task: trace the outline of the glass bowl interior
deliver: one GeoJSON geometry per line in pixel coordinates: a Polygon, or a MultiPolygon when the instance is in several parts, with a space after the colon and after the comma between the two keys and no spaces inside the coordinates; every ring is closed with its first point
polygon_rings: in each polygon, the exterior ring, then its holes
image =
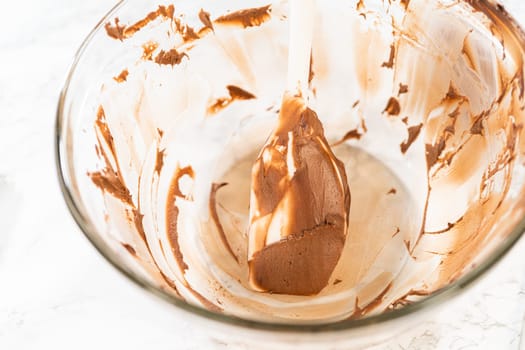
{"type": "Polygon", "coordinates": [[[184,310],[220,322],[254,328],[284,331],[344,330],[396,319],[441,304],[459,293],[493,266],[520,238],[525,228],[523,140],[523,32],[502,8],[487,1],[401,1],[397,4],[372,1],[334,1],[319,3],[312,53],[309,104],[319,115],[336,155],[344,161],[352,194],[350,225],[344,252],[328,286],[316,297],[270,296],[248,290],[246,278],[247,272],[245,233],[251,164],[274,125],[285,81],[288,29],[287,2],[253,2],[247,12],[243,1],[176,1],[173,6],[141,1],[122,1],[91,32],[75,58],[59,101],[57,121],[57,167],[65,200],[82,231],[108,261],[145,289],[184,310]]]}

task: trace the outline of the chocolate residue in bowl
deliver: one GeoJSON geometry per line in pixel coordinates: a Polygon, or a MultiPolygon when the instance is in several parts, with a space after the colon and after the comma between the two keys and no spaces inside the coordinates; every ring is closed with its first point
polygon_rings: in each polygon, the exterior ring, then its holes
{"type": "Polygon", "coordinates": [[[108,193],[114,197],[119,199],[123,202],[131,206],[133,205],[131,198],[131,195],[128,189],[124,184],[119,174],[110,168],[104,168],[104,169],[88,174],[94,184],[103,191],[108,193]]]}
{"type": "Polygon", "coordinates": [[[104,27],[106,31],[108,36],[114,39],[123,40],[129,38],[139,31],[151,22],[155,20],[160,17],[173,20],[175,10],[173,5],[166,6],[160,5],[157,10],[149,13],[143,18],[139,20],[133,24],[129,26],[121,25],[118,16],[114,20],[114,26],[110,22],[106,23],[104,27]]]}
{"type": "Polygon", "coordinates": [[[178,264],[183,270],[187,270],[188,266],[184,260],[182,252],[180,248],[178,237],[179,236],[178,225],[178,220],[179,210],[176,203],[176,197],[185,198],[186,196],[181,192],[179,182],[182,177],[187,175],[192,178],[195,176],[192,167],[185,167],[183,168],[177,168],[172,180],[170,188],[166,198],[168,198],[166,210],[166,229],[171,246],[171,250],[176,259],[178,264]]]}
{"type": "Polygon", "coordinates": [[[381,66],[382,67],[392,69],[394,65],[395,53],[396,49],[394,44],[391,44],[390,48],[390,52],[388,61],[383,63],[381,66]]]}
{"type": "Polygon", "coordinates": [[[233,85],[226,86],[230,97],[225,97],[217,99],[213,104],[208,107],[208,114],[215,114],[228,106],[236,100],[248,100],[255,99],[256,96],[249,92],[237,86],[233,85]]]}
{"type": "Polygon", "coordinates": [[[408,127],[407,131],[408,135],[407,140],[400,144],[400,149],[403,154],[406,153],[412,144],[417,138],[418,137],[423,126],[422,122],[421,124],[409,127],[408,127]]]}
{"type": "MultiPolygon", "coordinates": [[[[440,275],[438,281],[420,288],[409,298],[395,300],[389,293],[394,293],[395,297],[404,296],[406,289],[401,293],[395,286],[380,300],[381,308],[388,302],[393,307],[397,307],[430,293],[425,291],[445,285],[459,276],[474,258],[476,253],[485,249],[476,242],[492,240],[489,226],[494,224],[495,217],[503,217],[505,209],[509,212],[513,210],[505,200],[511,192],[510,187],[514,167],[519,166],[522,135],[523,114],[518,100],[523,98],[523,77],[521,73],[521,62],[515,62],[519,69],[515,73],[503,71],[513,64],[508,60],[512,55],[507,54],[507,60],[499,63],[500,76],[494,104],[470,114],[473,105],[478,102],[466,93],[465,84],[451,83],[447,92],[446,87],[436,89],[435,103],[414,112],[412,99],[421,91],[417,83],[396,71],[396,55],[401,57],[404,49],[402,41],[388,51],[389,38],[380,54],[380,60],[373,66],[384,74],[394,74],[392,85],[380,101],[388,101],[383,114],[400,118],[382,118],[393,127],[391,131],[397,135],[392,148],[403,159],[421,156],[421,166],[425,168],[428,181],[428,194],[423,194],[424,189],[418,189],[418,195],[426,195],[426,202],[418,238],[409,238],[406,228],[399,230],[394,225],[388,234],[404,243],[413,259],[425,258],[431,255],[438,256],[444,263],[434,271],[428,272],[428,277],[435,273],[440,275]],[[442,222],[428,221],[427,208],[435,209],[432,204],[444,181],[463,185],[468,181],[476,181],[477,192],[472,199],[475,204],[466,212],[442,222]],[[473,151],[474,147],[482,147],[491,145],[491,153],[494,157],[488,164],[481,163],[473,151]],[[428,249],[433,243],[433,239],[445,242],[440,249],[428,249]],[[469,169],[479,167],[479,178],[473,178],[469,169]],[[434,113],[430,117],[440,120],[431,126],[427,125],[430,112],[434,113]],[[509,100],[516,105],[511,108],[502,108],[509,100]],[[465,164],[465,155],[470,153],[472,157],[467,157],[471,164],[465,164]],[[507,122],[494,116],[499,115],[506,115],[507,122]],[[383,68],[393,68],[392,70],[380,69],[381,64],[388,56],[388,61],[383,62],[383,68]],[[460,231],[469,233],[461,237],[460,231]],[[442,108],[442,112],[435,112],[442,108]],[[505,143],[504,147],[499,144],[505,143]]],[[[108,33],[112,38],[122,40],[127,39],[126,35],[132,35],[152,21],[158,19],[163,22],[172,21],[168,36],[172,41],[168,44],[144,46],[143,60],[173,66],[182,63],[172,70],[178,73],[195,62],[189,60],[190,50],[220,34],[227,26],[241,36],[245,34],[240,28],[250,28],[246,33],[253,34],[258,30],[270,27],[277,21],[264,20],[258,25],[257,20],[249,21],[247,27],[238,17],[244,10],[224,15],[213,21],[208,13],[201,9],[197,16],[202,26],[191,27],[181,21],[184,17],[167,16],[162,15],[145,17],[146,21],[138,21],[137,31],[129,30],[117,18],[114,25],[110,24],[108,33]],[[204,40],[200,41],[205,35],[210,35],[204,40]],[[268,26],[262,24],[269,21],[268,26]]],[[[130,178],[123,176],[119,168],[120,164],[114,159],[114,144],[106,122],[96,119],[95,128],[98,144],[96,148],[98,156],[105,163],[101,169],[88,173],[93,184],[112,197],[118,199],[126,206],[133,208],[134,215],[130,216],[136,221],[138,235],[145,236],[144,225],[148,229],[148,211],[145,219],[138,206],[137,190],[128,188],[131,184],[124,181],[130,178]]],[[[242,77],[221,82],[205,100],[203,111],[208,108],[215,113],[227,107],[235,100],[253,100],[254,106],[258,102],[255,95],[238,86],[257,86],[257,98],[266,96],[257,85],[245,83],[242,77]],[[220,87],[231,82],[238,85],[227,86],[228,97],[220,87]],[[238,91],[229,87],[237,87],[238,91]]],[[[341,143],[351,140],[352,146],[365,147],[369,141],[374,141],[378,126],[374,116],[366,115],[370,120],[369,125],[371,130],[368,134],[364,122],[362,126],[351,124],[352,129],[344,133],[345,129],[339,130],[343,136],[341,143]]],[[[479,74],[479,61],[475,61],[476,49],[475,35],[471,35],[457,53],[461,64],[479,74]]],[[[349,98],[357,101],[347,114],[354,118],[361,117],[367,110],[374,93],[351,96],[349,98]]],[[[153,178],[157,180],[169,165],[163,162],[169,160],[172,155],[168,150],[158,148],[155,162],[151,161],[152,169],[156,174],[153,178]]],[[[403,195],[403,188],[392,182],[380,190],[382,196],[393,202],[403,195]],[[395,184],[397,192],[388,189],[395,184]]],[[[113,73],[115,81],[126,84],[111,84],[111,88],[128,89],[136,80],[130,79],[122,70],[121,74],[113,73]]],[[[316,88],[323,89],[323,55],[315,57],[317,68],[315,79],[316,88]]],[[[204,206],[209,208],[209,214],[213,216],[213,206],[217,215],[228,215],[223,203],[213,202],[210,195],[210,202],[204,206]]],[[[165,275],[166,283],[176,291],[177,284],[182,291],[187,287],[181,278],[165,275]]],[[[517,45],[508,38],[509,34],[500,28],[499,38],[505,39],[504,43],[507,47],[517,45]]],[[[223,220],[223,231],[228,231],[233,225],[231,220],[223,220]]],[[[144,257],[143,250],[133,242],[132,246],[140,258],[144,257]]],[[[367,314],[378,312],[380,307],[369,308],[360,304],[367,314]]],[[[164,242],[163,246],[167,248],[166,255],[171,259],[170,249],[174,246],[164,242]]],[[[241,251],[235,237],[232,244],[237,252],[241,251]]],[[[234,104],[232,111],[243,108],[244,103],[234,104]]],[[[347,277],[337,284],[339,288],[345,288],[347,277]]],[[[184,209],[180,204],[176,210],[179,218],[184,209]]],[[[146,63],[148,67],[156,67],[164,73],[167,69],[146,63]]],[[[210,300],[214,300],[215,296],[201,292],[210,300]]],[[[498,60],[505,60],[504,54],[497,53],[498,60]]],[[[267,16],[271,15],[271,7],[261,7],[266,9],[267,16]]],[[[219,122],[218,118],[205,118],[211,122],[219,122]]],[[[416,11],[418,3],[414,2],[410,7],[416,11]]],[[[228,303],[217,297],[217,304],[228,303]]],[[[160,126],[170,135],[168,128],[164,124],[160,126]]],[[[361,314],[358,301],[355,313],[361,314]]],[[[131,74],[135,72],[134,67],[128,64],[131,74]]],[[[374,290],[374,295],[380,294],[381,290],[374,290]]],[[[418,40],[415,36],[406,37],[412,40],[418,40]]],[[[321,94],[313,98],[327,98],[321,94]]],[[[222,182],[220,177],[211,180],[222,182]]],[[[408,5],[408,1],[403,1],[401,5],[408,5]]],[[[217,239],[217,245],[221,246],[221,242],[217,239]]],[[[238,259],[242,259],[242,254],[238,254],[238,259]]],[[[349,124],[340,124],[343,128],[349,124]]],[[[270,298],[279,298],[275,294],[270,298]]],[[[275,6],[275,13],[280,13],[275,6]]],[[[188,265],[190,260],[183,260],[188,265]]],[[[366,300],[360,297],[357,301],[366,300]]],[[[125,175],[128,167],[124,167],[125,175]]],[[[150,27],[157,26],[157,22],[150,27]]],[[[224,252],[233,256],[231,252],[224,252]]],[[[380,108],[377,114],[381,115],[380,108]]],[[[220,200],[223,194],[221,189],[220,200]]],[[[520,48],[510,49],[515,51],[520,48]]]]}
{"type": "Polygon", "coordinates": [[[237,11],[218,17],[214,22],[222,24],[238,25],[244,28],[258,26],[267,21],[271,18],[271,5],[267,5],[262,7],[246,9],[237,11]]]}
{"type": "Polygon", "coordinates": [[[213,24],[210,18],[210,14],[202,9],[199,12],[198,16],[204,27],[200,30],[208,29],[212,31],[213,31],[213,24]]]}
{"type": "Polygon", "coordinates": [[[116,156],[113,138],[107,124],[105,113],[103,108],[99,107],[95,124],[96,135],[98,142],[98,144],[96,148],[99,155],[101,156],[105,163],[103,168],[94,172],[88,172],[88,175],[94,184],[104,192],[106,192],[130,206],[133,206],[133,204],[130,192],[123,180],[119,166],[118,160],[116,156]],[[116,168],[112,165],[112,164],[116,164],[116,168]]]}
{"type": "MultiPolygon", "coordinates": [[[[345,135],[340,139],[331,144],[331,147],[339,146],[347,141],[351,140],[355,140],[359,141],[366,134],[368,130],[365,120],[362,117],[360,123],[357,128],[352,129],[345,133],[345,135]]],[[[359,101],[357,101],[353,104],[353,108],[355,108],[359,103],[359,101]]]]}
{"type": "Polygon", "coordinates": [[[360,140],[364,134],[360,130],[356,128],[349,131],[339,140],[332,144],[330,145],[333,147],[337,146],[349,140],[353,140],[352,139],[356,140],[360,140]]]}
{"type": "Polygon", "coordinates": [[[146,43],[142,46],[143,48],[142,60],[148,61],[152,61],[160,65],[169,65],[173,66],[177,65],[181,63],[183,58],[190,58],[185,52],[179,52],[177,49],[173,48],[167,51],[162,50],[155,56],[152,54],[159,48],[159,44],[151,41],[146,43]]]}
{"type": "Polygon", "coordinates": [[[153,60],[153,53],[159,46],[160,45],[156,42],[151,41],[142,45],[143,51],[142,59],[145,60],[153,60]]]}
{"type": "Polygon", "coordinates": [[[209,209],[211,217],[219,232],[220,237],[222,242],[229,253],[237,263],[239,263],[239,259],[234,252],[228,240],[226,235],[222,224],[220,221],[217,211],[217,199],[216,201],[217,191],[228,184],[227,183],[213,183],[210,192],[209,209]]]}
{"type": "MultiPolygon", "coordinates": [[[[177,261],[178,266],[182,269],[183,272],[187,270],[188,266],[184,258],[184,256],[179,243],[179,234],[178,223],[179,209],[177,205],[177,198],[183,198],[187,200],[188,196],[183,194],[180,187],[180,179],[186,176],[188,176],[193,179],[195,174],[191,166],[181,168],[177,168],[173,177],[171,183],[167,196],[166,217],[166,229],[171,248],[171,252],[177,261]]],[[[215,312],[222,312],[223,310],[206,298],[192,287],[184,277],[183,283],[187,289],[208,309],[215,312]]]]}
{"type": "Polygon", "coordinates": [[[348,319],[356,319],[361,318],[371,312],[378,307],[379,307],[386,295],[392,287],[392,283],[389,283],[379,295],[378,295],[370,302],[363,307],[359,307],[359,297],[356,297],[355,300],[354,310],[348,319]]]}
{"type": "Polygon", "coordinates": [[[385,112],[389,114],[391,116],[397,116],[399,115],[401,111],[401,107],[399,101],[394,97],[390,97],[385,108],[383,112],[385,112]]]}
{"type": "Polygon", "coordinates": [[[128,70],[127,69],[123,69],[120,74],[117,76],[113,78],[117,83],[121,83],[126,81],[129,74],[128,70]]]}
{"type": "Polygon", "coordinates": [[[126,243],[121,243],[122,247],[126,249],[128,252],[130,254],[135,257],[137,256],[136,250],[130,245],[126,243]]]}
{"type": "Polygon", "coordinates": [[[165,149],[161,150],[158,149],[157,152],[155,166],[155,171],[159,176],[164,164],[164,159],[165,149]]]}
{"type": "Polygon", "coordinates": [[[161,50],[157,56],[156,56],[154,61],[157,63],[161,65],[169,65],[173,66],[181,63],[183,58],[188,56],[187,54],[183,52],[181,53],[177,51],[177,50],[173,48],[168,51],[161,50]]]}
{"type": "Polygon", "coordinates": [[[400,83],[399,84],[398,96],[402,94],[408,93],[408,85],[400,83]]]}

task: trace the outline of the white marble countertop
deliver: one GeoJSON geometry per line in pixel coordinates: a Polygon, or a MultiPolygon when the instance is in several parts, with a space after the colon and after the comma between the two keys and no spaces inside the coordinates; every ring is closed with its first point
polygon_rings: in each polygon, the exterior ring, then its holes
{"type": "MultiPolygon", "coordinates": [[[[229,348],[227,344],[219,344],[200,339],[192,324],[173,313],[171,308],[141,291],[106,262],[85,239],[73,221],[62,199],[55,173],[53,151],[55,110],[60,88],[73,55],[83,39],[106,11],[114,5],[113,0],[30,0],[25,2],[4,2],[0,30],[0,157],[0,349],[107,349],[111,348],[138,349],[166,348],[175,349],[229,348]]],[[[425,324],[408,338],[396,340],[382,347],[391,349],[519,349],[525,308],[525,238],[519,244],[453,309],[454,321],[438,321],[425,324]]],[[[525,24],[525,4],[519,0],[507,0],[504,4],[525,24]]]]}

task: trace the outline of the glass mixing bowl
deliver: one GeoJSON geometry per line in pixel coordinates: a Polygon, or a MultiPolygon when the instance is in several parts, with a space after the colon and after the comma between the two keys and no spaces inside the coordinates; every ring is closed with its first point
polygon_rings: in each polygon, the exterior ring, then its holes
{"type": "Polygon", "coordinates": [[[524,95],[523,69],[524,33],[502,7],[489,1],[403,0],[395,1],[318,1],[312,51],[309,104],[319,115],[335,154],[345,163],[352,195],[349,229],[345,248],[328,286],[317,296],[302,297],[254,292],[247,285],[246,234],[251,166],[275,123],[285,85],[288,29],[288,2],[234,1],[176,1],[172,4],[133,0],[120,2],[93,30],[77,53],[60,98],[57,119],[57,164],[64,197],[81,230],[107,260],[130,279],[207,330],[206,334],[229,344],[254,347],[321,346],[348,348],[374,344],[400,333],[428,317],[430,311],[448,304],[497,262],[521,236],[525,228],[524,95]]]}

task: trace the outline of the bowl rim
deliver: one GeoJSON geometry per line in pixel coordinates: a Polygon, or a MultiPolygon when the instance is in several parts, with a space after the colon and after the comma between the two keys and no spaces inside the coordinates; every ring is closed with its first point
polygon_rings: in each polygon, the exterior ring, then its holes
{"type": "MultiPolygon", "coordinates": [[[[62,126],[67,117],[64,109],[70,86],[71,81],[75,74],[77,66],[83,54],[96,34],[103,28],[104,24],[111,20],[117,11],[130,0],[120,0],[116,5],[112,7],[94,27],[83,41],[74,56],[73,60],[68,69],[65,81],[61,90],[56,111],[54,148],[55,164],[59,185],[68,209],[79,229],[98,252],[117,270],[142,289],[188,313],[213,321],[228,325],[263,331],[303,333],[335,332],[362,329],[367,326],[398,320],[413,314],[421,310],[433,308],[459,295],[499,262],[524,234],[525,230],[525,217],[523,217],[500,244],[480,263],[455,281],[426,297],[398,309],[392,310],[358,319],[347,319],[331,323],[313,324],[299,324],[280,322],[257,321],[236,316],[214,312],[174,297],[167,292],[154,286],[145,278],[137,274],[125,266],[119,263],[105,243],[98,239],[95,229],[76,201],[72,189],[68,186],[73,175],[68,172],[67,146],[62,135],[62,126]]],[[[521,46],[525,49],[525,33],[514,18],[509,15],[503,7],[493,0],[464,0],[472,5],[475,1],[483,6],[488,6],[489,10],[502,12],[494,16],[503,16],[515,35],[521,46]]]]}

